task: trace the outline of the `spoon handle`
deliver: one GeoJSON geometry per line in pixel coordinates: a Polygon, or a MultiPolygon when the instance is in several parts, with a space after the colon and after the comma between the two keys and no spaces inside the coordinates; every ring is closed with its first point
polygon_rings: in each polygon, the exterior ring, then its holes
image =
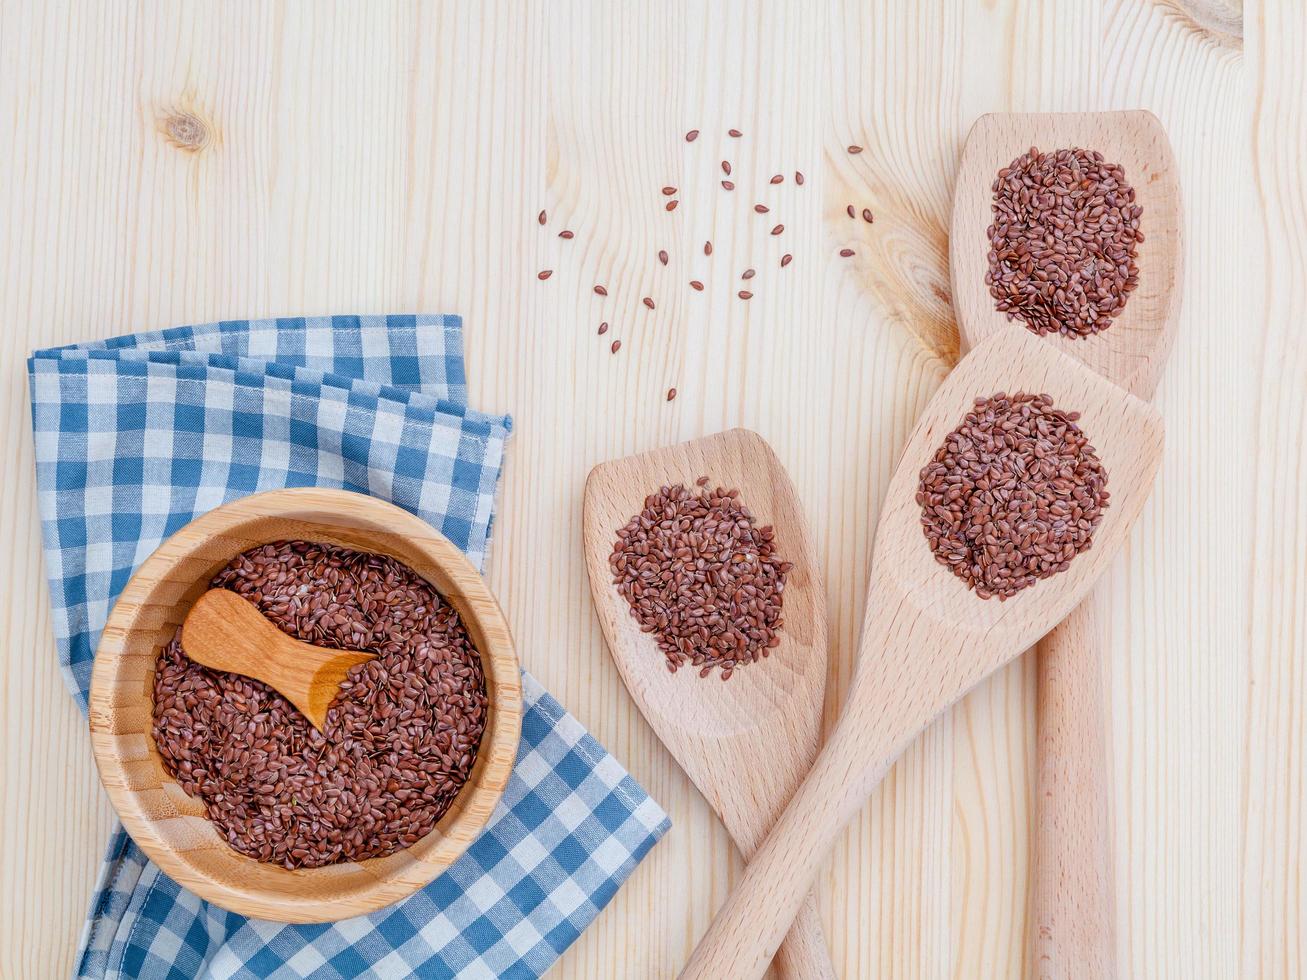
{"type": "Polygon", "coordinates": [[[1107,808],[1107,748],[1102,656],[1097,637],[1093,593],[1038,645],[1038,765],[1034,892],[1036,973],[1049,980],[1109,980],[1115,976],[1113,865],[1107,808]]]}

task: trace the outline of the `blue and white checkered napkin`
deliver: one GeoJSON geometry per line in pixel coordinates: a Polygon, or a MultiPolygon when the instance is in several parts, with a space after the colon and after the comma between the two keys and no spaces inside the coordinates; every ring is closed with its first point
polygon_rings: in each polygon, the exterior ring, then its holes
{"type": "MultiPolygon", "coordinates": [[[[350,489],[395,502],[438,528],[481,566],[486,554],[509,420],[468,410],[459,317],[377,316],[228,322],[173,329],[36,352],[29,363],[40,506],[58,649],[71,690],[85,708],[94,647],[112,604],[136,566],[176,529],[219,503],[263,489],[309,485],[350,489]]],[[[450,870],[411,898],[371,915],[325,925],[297,926],[248,919],[204,902],[163,875],[120,828],[112,840],[84,931],[80,977],[178,978],[537,977],[577,938],[670,824],[661,809],[608,752],[527,675],[521,749],[505,797],[486,831],[450,870]]]]}

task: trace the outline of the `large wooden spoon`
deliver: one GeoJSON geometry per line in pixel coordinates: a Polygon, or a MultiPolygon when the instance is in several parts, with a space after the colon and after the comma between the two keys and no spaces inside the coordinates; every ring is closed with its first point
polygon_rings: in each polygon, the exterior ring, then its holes
{"type": "Polygon", "coordinates": [[[321,733],[325,726],[327,712],[350,668],[373,659],[375,654],[318,647],[296,639],[281,631],[249,601],[227,589],[212,589],[202,595],[183,621],[181,643],[188,658],[208,668],[241,674],[266,683],[290,700],[321,733]]]}
{"type": "MultiPolygon", "coordinates": [[[[1054,114],[991,114],[974,123],[964,147],[956,185],[951,236],[952,291],[965,350],[999,331],[1026,329],[997,311],[985,283],[992,182],[1000,169],[1034,145],[1045,151],[1076,147],[1098,150],[1123,168],[1142,208],[1141,225],[1145,237],[1138,250],[1139,286],[1108,330],[1082,339],[1050,334],[1043,338],[1144,400],[1152,398],[1176,330],[1179,306],[1181,208],[1175,161],[1161,122],[1148,111],[1054,114]]],[[[1098,647],[1093,595],[1038,644],[1038,756],[1034,858],[1034,952],[1038,975],[1049,980],[1105,980],[1116,975],[1114,876],[1109,817],[1107,724],[1102,654],[1098,647]]]]}
{"type": "MultiPolygon", "coordinates": [[[[817,756],[828,651],[824,590],[801,507],[790,480],[767,443],[754,432],[738,429],[598,465],[589,473],[584,496],[584,551],[596,607],[610,650],[633,699],[664,744],[700,790],[746,858],[751,857],[817,756]],[[618,529],[642,510],[645,497],[665,485],[679,483],[692,489],[699,477],[709,477],[712,486],[735,488],[760,524],[775,527],[777,554],[793,564],[785,585],[780,643],[765,660],[737,669],[726,683],[715,674],[702,679],[690,666],[671,674],[651,634],[643,633],[615,586],[609,564],[618,529]]],[[[786,978],[831,978],[835,976],[811,897],[794,905],[799,914],[776,955],[776,967],[786,978]]]]}
{"type": "Polygon", "coordinates": [[[682,977],[715,980],[759,977],[802,901],[802,896],[842,828],[854,816],[906,746],[929,723],[992,672],[1007,663],[1066,616],[1077,605],[1119,549],[1150,490],[1161,451],[1161,420],[1150,406],[1028,332],[1004,330],[977,347],[960,362],[929,403],[915,427],[889,487],[878,528],[856,672],[839,723],[809,775],[754,858],[687,965],[682,977]],[[1067,570],[1035,584],[1006,601],[980,599],[934,557],[923,534],[915,496],[921,468],[972,407],[976,397],[1019,390],[1048,393],[1059,408],[1081,411],[1080,425],[1095,446],[1108,474],[1111,500],[1089,550],[1076,557],[1067,570]]]}

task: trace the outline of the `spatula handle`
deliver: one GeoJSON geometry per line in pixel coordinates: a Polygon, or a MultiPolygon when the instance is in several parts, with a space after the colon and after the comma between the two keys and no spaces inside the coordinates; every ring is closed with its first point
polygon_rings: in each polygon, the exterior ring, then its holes
{"type": "Polygon", "coordinates": [[[681,980],[746,980],[762,976],[804,901],[814,877],[844,826],[866,800],[865,788],[879,782],[919,727],[915,725],[880,761],[869,764],[866,753],[861,750],[866,720],[859,704],[850,705],[813,768],[751,861],[745,874],[715,918],[681,974],[681,980]]]}
{"type": "Polygon", "coordinates": [[[784,938],[773,961],[777,975],[783,980],[836,980],[837,975],[831,960],[813,895],[808,892],[796,917],[784,938]]]}
{"type": "Polygon", "coordinates": [[[1093,593],[1038,645],[1038,759],[1034,899],[1035,924],[1034,949],[1036,976],[1043,980],[1110,980],[1117,975],[1115,954],[1113,866],[1108,814],[1107,734],[1103,662],[1097,638],[1093,593]]]}

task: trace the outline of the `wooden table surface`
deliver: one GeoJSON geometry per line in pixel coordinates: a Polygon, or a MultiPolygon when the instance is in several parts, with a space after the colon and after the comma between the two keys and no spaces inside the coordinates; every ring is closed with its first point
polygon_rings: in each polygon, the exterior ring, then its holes
{"type": "MultiPolygon", "coordinates": [[[[826,710],[833,718],[850,676],[875,521],[892,466],[914,418],[956,358],[945,238],[959,149],[970,123],[984,111],[1151,108],[1175,145],[1186,211],[1183,322],[1157,398],[1170,428],[1161,477],[1130,544],[1103,586],[1111,600],[1112,803],[1121,961],[1129,977],[1303,977],[1307,965],[1307,495],[1307,344],[1304,9],[1293,0],[1230,8],[1237,0],[885,0],[881,2],[308,4],[114,3],[5,0],[0,9],[0,355],[3,360],[0,708],[0,977],[66,975],[112,816],[92,765],[85,725],[56,670],[40,547],[23,358],[35,347],[222,317],[378,311],[460,312],[466,319],[473,405],[516,416],[490,572],[528,666],[670,811],[675,827],[552,974],[559,977],[671,977],[741,869],[725,833],[633,708],[599,635],[580,552],[581,481],[594,462],[739,424],[756,429],[776,447],[806,506],[826,577],[833,643],[826,710]],[[735,296],[744,267],[758,267],[749,302],[735,296]],[[719,188],[718,160],[732,159],[736,192],[719,188]],[[680,187],[678,210],[664,211],[663,184],[680,187]],[[874,225],[846,217],[845,204],[874,211],[874,225]],[[806,185],[766,183],[799,168],[806,185]]],[[[837,966],[845,977],[1009,977],[1031,972],[1025,962],[1034,727],[1032,666],[1028,658],[987,683],[918,741],[842,840],[818,882],[819,905],[837,966]]]]}

